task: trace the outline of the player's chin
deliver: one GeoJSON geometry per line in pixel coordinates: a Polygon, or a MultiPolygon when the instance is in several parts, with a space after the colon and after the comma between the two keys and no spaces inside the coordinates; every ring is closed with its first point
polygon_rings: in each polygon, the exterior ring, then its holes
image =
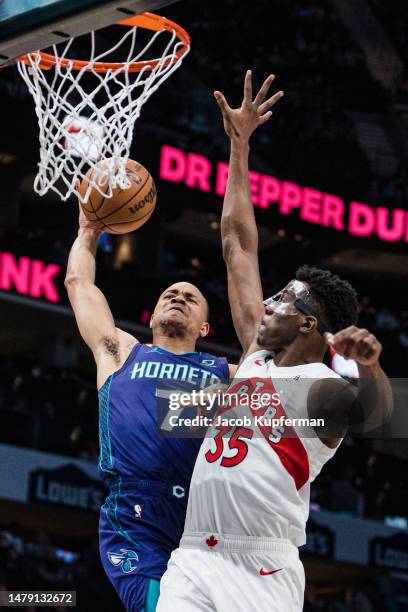
{"type": "Polygon", "coordinates": [[[164,319],[167,324],[172,323],[177,325],[186,326],[188,320],[185,314],[182,312],[178,310],[174,309],[175,310],[170,310],[166,315],[164,319]]]}
{"type": "Polygon", "coordinates": [[[258,345],[261,349],[271,351],[275,351],[278,345],[280,345],[272,330],[268,329],[265,325],[261,325],[258,331],[256,341],[258,345]]]}
{"type": "Polygon", "coordinates": [[[259,346],[263,348],[264,348],[265,339],[266,333],[266,328],[265,326],[261,324],[259,327],[257,334],[256,341],[259,346]]]}
{"type": "Polygon", "coordinates": [[[188,324],[186,317],[180,313],[177,314],[177,311],[173,311],[175,312],[170,313],[164,318],[159,322],[162,328],[166,329],[167,332],[175,332],[178,334],[187,332],[188,324]]]}

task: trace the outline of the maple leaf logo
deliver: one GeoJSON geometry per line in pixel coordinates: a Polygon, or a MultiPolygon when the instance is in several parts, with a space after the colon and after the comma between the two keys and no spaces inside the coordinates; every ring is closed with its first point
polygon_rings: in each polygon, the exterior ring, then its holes
{"type": "Polygon", "coordinates": [[[211,535],[206,541],[206,543],[209,547],[213,547],[217,545],[218,544],[218,540],[213,536],[215,535],[211,535]]]}

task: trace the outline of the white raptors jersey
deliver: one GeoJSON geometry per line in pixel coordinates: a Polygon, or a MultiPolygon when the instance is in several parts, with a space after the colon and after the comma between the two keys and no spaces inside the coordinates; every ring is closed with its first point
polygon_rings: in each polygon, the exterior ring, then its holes
{"type": "Polygon", "coordinates": [[[185,535],[213,533],[236,536],[287,539],[299,547],[306,542],[305,527],[309,512],[310,484],[336,451],[323,444],[309,424],[297,423],[300,419],[309,419],[307,403],[309,389],[316,379],[340,377],[321,362],[291,367],[277,367],[268,351],[261,350],[249,355],[240,366],[228,393],[242,393],[246,401],[226,410],[215,418],[200,449],[192,478],[185,527],[185,535]],[[269,404],[256,407],[249,400],[256,394],[267,394],[274,399],[269,404]],[[289,425],[275,425],[278,418],[280,423],[290,421],[289,425]]]}

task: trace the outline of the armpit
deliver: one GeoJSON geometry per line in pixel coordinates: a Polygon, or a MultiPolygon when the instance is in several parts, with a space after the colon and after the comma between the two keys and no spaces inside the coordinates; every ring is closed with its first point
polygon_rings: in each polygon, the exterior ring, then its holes
{"type": "Polygon", "coordinates": [[[120,345],[118,339],[114,337],[110,336],[104,336],[101,341],[105,352],[113,357],[116,363],[120,364],[120,345]]]}

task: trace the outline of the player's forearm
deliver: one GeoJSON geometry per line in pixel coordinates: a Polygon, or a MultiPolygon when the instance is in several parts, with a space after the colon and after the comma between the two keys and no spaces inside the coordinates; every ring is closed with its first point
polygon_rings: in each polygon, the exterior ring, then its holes
{"type": "Polygon", "coordinates": [[[224,257],[227,262],[231,249],[237,243],[243,250],[256,253],[258,246],[258,234],[253,207],[249,178],[248,160],[249,156],[249,142],[232,138],[231,142],[229,172],[227,186],[224,199],[221,223],[221,232],[224,257]]]}
{"type": "Polygon", "coordinates": [[[361,380],[368,379],[378,379],[388,381],[388,377],[382,368],[379,361],[377,361],[372,365],[367,365],[357,364],[358,366],[359,376],[361,380]]]}
{"type": "Polygon", "coordinates": [[[378,361],[370,366],[358,364],[359,375],[358,386],[358,402],[363,409],[364,421],[364,430],[369,431],[373,430],[389,420],[393,414],[394,404],[393,391],[388,377],[378,361]]]}
{"type": "Polygon", "coordinates": [[[68,261],[65,283],[68,289],[69,285],[79,281],[94,284],[96,271],[96,257],[97,245],[100,234],[100,232],[90,229],[80,228],[76,239],[71,249],[68,261]]]}

